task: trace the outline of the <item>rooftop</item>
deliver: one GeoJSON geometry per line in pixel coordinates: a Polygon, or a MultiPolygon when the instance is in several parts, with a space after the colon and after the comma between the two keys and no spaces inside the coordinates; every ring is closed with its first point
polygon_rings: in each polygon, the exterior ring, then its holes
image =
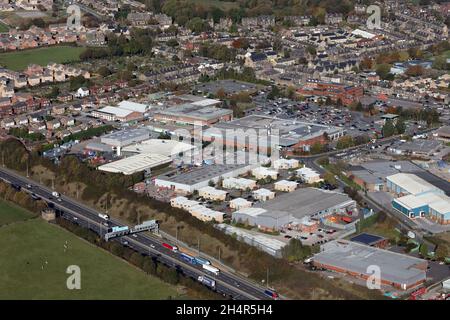
{"type": "Polygon", "coordinates": [[[205,181],[220,177],[224,174],[237,170],[241,169],[245,167],[245,165],[223,165],[215,164],[217,165],[204,166],[196,168],[191,171],[179,174],[175,173],[158,176],[157,179],[183,184],[189,185],[193,185],[202,181],[205,181]]]}
{"type": "Polygon", "coordinates": [[[122,173],[128,175],[158,166],[164,164],[170,163],[172,161],[169,157],[157,154],[139,154],[103,165],[98,168],[100,170],[115,173],[122,173]]]}
{"type": "MultiPolygon", "coordinates": [[[[295,144],[301,139],[307,139],[322,135],[323,133],[334,134],[343,130],[339,127],[315,124],[313,123],[301,122],[294,120],[282,119],[259,115],[250,115],[245,117],[226,122],[217,123],[213,128],[206,131],[208,135],[208,131],[212,134],[218,130],[236,130],[240,129],[247,133],[247,136],[252,135],[257,136],[260,140],[264,137],[270,137],[279,136],[279,141],[281,146],[290,146],[295,144]]],[[[241,138],[244,139],[245,135],[241,138]]]]}
{"type": "Polygon", "coordinates": [[[106,134],[101,137],[101,142],[103,143],[115,145],[118,144],[119,146],[123,143],[129,143],[138,142],[149,138],[149,131],[146,129],[126,129],[106,134]]]}
{"type": "Polygon", "coordinates": [[[263,208],[270,212],[287,212],[296,218],[299,219],[305,216],[310,216],[317,213],[348,202],[350,204],[352,201],[347,195],[340,193],[313,188],[301,188],[292,192],[279,194],[278,196],[271,200],[264,203],[259,203],[254,206],[257,207],[263,208]]]}
{"type": "Polygon", "coordinates": [[[175,140],[157,139],[149,139],[136,144],[130,145],[124,148],[123,147],[123,152],[142,153],[155,153],[167,156],[172,156],[181,153],[187,152],[196,148],[195,146],[187,143],[179,142],[175,140]]]}
{"type": "Polygon", "coordinates": [[[183,117],[187,117],[192,118],[196,120],[205,121],[212,120],[224,116],[232,114],[232,110],[220,108],[212,106],[202,106],[200,101],[196,105],[191,103],[183,104],[171,107],[156,113],[157,114],[168,116],[183,117]]]}
{"type": "Polygon", "coordinates": [[[399,186],[407,192],[411,194],[415,194],[427,192],[435,190],[439,190],[438,188],[419,177],[413,174],[405,173],[398,173],[387,177],[387,179],[398,186],[399,186]]]}
{"type": "Polygon", "coordinates": [[[354,242],[343,240],[336,240],[326,243],[321,246],[322,251],[313,257],[313,261],[324,265],[328,265],[338,267],[342,269],[369,276],[368,267],[374,265],[378,266],[382,271],[381,276],[385,280],[401,284],[411,285],[426,279],[426,274],[424,270],[418,269],[418,265],[426,263],[426,260],[419,259],[414,257],[372,247],[354,242]]]}

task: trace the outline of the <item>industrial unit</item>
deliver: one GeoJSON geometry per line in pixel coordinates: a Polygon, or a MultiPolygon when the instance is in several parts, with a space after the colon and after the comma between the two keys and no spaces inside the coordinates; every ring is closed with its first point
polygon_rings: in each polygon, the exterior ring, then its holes
{"type": "Polygon", "coordinates": [[[393,199],[392,204],[393,208],[411,218],[414,218],[427,216],[431,219],[441,224],[450,224],[450,198],[446,195],[444,191],[413,174],[398,173],[387,177],[387,189],[400,197],[393,199]]]}
{"type": "Polygon", "coordinates": [[[204,187],[208,186],[211,182],[215,184],[221,179],[225,179],[229,177],[235,177],[248,171],[254,166],[250,165],[217,165],[206,165],[184,173],[173,173],[157,176],[154,182],[157,187],[171,189],[177,192],[184,193],[191,193],[204,187]]]}
{"type": "Polygon", "coordinates": [[[356,204],[354,200],[350,199],[347,195],[314,188],[302,188],[289,193],[280,194],[275,198],[269,201],[263,203],[259,203],[250,208],[245,208],[237,211],[232,214],[232,219],[249,225],[256,226],[263,230],[279,230],[288,225],[292,227],[300,225],[304,217],[311,218],[318,220],[337,213],[343,213],[355,210],[356,204]]]}
{"type": "Polygon", "coordinates": [[[157,167],[163,165],[171,163],[173,160],[166,156],[157,154],[140,154],[133,156],[109,163],[98,167],[98,170],[114,173],[120,173],[128,175],[157,167]]]}
{"type": "Polygon", "coordinates": [[[149,139],[150,134],[149,130],[145,129],[125,129],[101,136],[101,143],[114,147],[116,150],[118,155],[121,155],[121,149],[126,146],[144,141],[145,140],[149,139]]]}
{"type": "Polygon", "coordinates": [[[195,124],[208,126],[216,123],[220,121],[230,121],[233,117],[233,111],[229,109],[223,109],[216,106],[221,103],[219,100],[209,99],[204,99],[199,101],[173,106],[161,111],[156,112],[154,115],[154,119],[158,121],[168,123],[195,124]]]}
{"type": "Polygon", "coordinates": [[[381,284],[387,285],[404,290],[416,287],[426,281],[426,273],[428,262],[425,260],[369,246],[355,242],[344,240],[336,240],[323,244],[320,252],[313,256],[312,261],[314,266],[364,279],[366,279],[374,273],[369,267],[376,266],[380,268],[381,284]]]}
{"type": "Polygon", "coordinates": [[[337,140],[345,134],[345,131],[339,127],[323,125],[312,123],[301,122],[294,120],[274,118],[260,115],[250,115],[245,117],[226,122],[221,122],[204,131],[203,135],[203,139],[207,141],[214,141],[227,146],[231,146],[252,151],[266,152],[275,147],[279,146],[284,148],[288,151],[309,151],[310,147],[315,143],[325,143],[327,140],[326,136],[331,140],[337,140]]]}

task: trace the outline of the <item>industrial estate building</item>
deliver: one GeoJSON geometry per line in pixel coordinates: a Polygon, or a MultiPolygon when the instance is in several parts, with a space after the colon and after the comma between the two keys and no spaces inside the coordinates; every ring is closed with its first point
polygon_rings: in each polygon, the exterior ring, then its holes
{"type": "Polygon", "coordinates": [[[214,226],[218,229],[221,230],[227,234],[232,235],[239,240],[256,247],[265,252],[271,255],[276,257],[281,258],[282,254],[282,250],[288,243],[269,237],[262,234],[255,234],[239,228],[226,224],[218,224],[214,226]]]}
{"type": "Polygon", "coordinates": [[[177,208],[182,209],[188,212],[193,216],[202,221],[215,221],[220,223],[223,222],[224,217],[224,213],[210,209],[202,205],[197,201],[186,199],[188,198],[181,196],[177,196],[179,197],[172,198],[170,201],[171,206],[177,208]]]}
{"type": "Polygon", "coordinates": [[[151,153],[155,153],[163,155],[170,157],[175,157],[179,156],[188,155],[194,156],[198,150],[196,146],[188,143],[180,142],[175,140],[157,139],[149,139],[136,143],[130,144],[122,149],[123,154],[132,154],[151,153]]]}
{"type": "Polygon", "coordinates": [[[157,111],[154,115],[154,119],[161,122],[170,123],[175,123],[208,126],[212,125],[220,121],[230,121],[233,117],[233,111],[229,109],[220,108],[216,106],[222,103],[220,100],[208,99],[202,99],[202,100],[190,103],[173,106],[163,110],[157,111]]]}
{"type": "Polygon", "coordinates": [[[155,185],[160,188],[164,188],[171,189],[177,192],[184,193],[191,193],[204,187],[208,186],[211,182],[215,184],[221,179],[225,180],[229,177],[236,177],[252,169],[253,165],[210,165],[193,169],[192,171],[181,173],[172,173],[156,177],[155,181],[155,185]]]}
{"type": "Polygon", "coordinates": [[[172,162],[172,159],[166,156],[157,154],[139,154],[134,156],[133,156],[119,160],[99,166],[98,170],[114,173],[121,173],[125,175],[130,175],[139,172],[151,169],[159,166],[168,164],[172,162]]]}
{"type": "Polygon", "coordinates": [[[450,224],[450,198],[446,195],[444,191],[429,183],[414,174],[399,173],[388,177],[386,183],[387,189],[400,197],[393,199],[392,204],[393,208],[397,210],[411,218],[427,216],[433,220],[441,224],[450,224]]]}
{"type": "Polygon", "coordinates": [[[268,152],[275,147],[279,147],[286,148],[286,151],[308,151],[315,142],[324,143],[328,140],[337,140],[345,134],[345,130],[339,127],[315,124],[285,119],[281,119],[258,115],[251,115],[231,121],[218,123],[211,128],[204,131],[203,135],[203,139],[207,141],[214,141],[221,144],[251,151],[268,152]]]}
{"type": "Polygon", "coordinates": [[[370,266],[377,266],[380,268],[381,284],[387,285],[404,290],[416,287],[426,281],[426,272],[428,264],[426,260],[421,259],[409,256],[346,240],[335,240],[330,242],[323,244],[320,252],[313,256],[312,261],[314,266],[333,271],[350,275],[362,279],[366,279],[374,273],[370,266]]]}
{"type": "Polygon", "coordinates": [[[144,141],[149,139],[150,135],[149,130],[145,129],[132,129],[128,130],[123,130],[104,135],[101,138],[101,143],[112,147],[116,149],[119,156],[121,153],[121,148],[126,146],[144,141]]]}
{"type": "Polygon", "coordinates": [[[333,214],[343,214],[350,211],[354,211],[356,207],[356,202],[344,194],[327,191],[315,188],[302,188],[289,193],[280,194],[272,200],[262,203],[255,204],[253,207],[236,211],[232,215],[233,221],[244,223],[252,226],[256,226],[263,230],[279,230],[285,227],[299,228],[304,217],[311,218],[319,220],[333,214]]]}

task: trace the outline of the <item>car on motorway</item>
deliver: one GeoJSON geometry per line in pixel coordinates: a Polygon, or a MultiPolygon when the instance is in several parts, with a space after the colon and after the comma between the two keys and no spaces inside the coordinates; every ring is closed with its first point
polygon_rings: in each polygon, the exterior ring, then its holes
{"type": "Polygon", "coordinates": [[[29,189],[33,188],[32,187],[32,185],[30,184],[26,184],[26,188],[29,189]]]}
{"type": "Polygon", "coordinates": [[[155,245],[151,244],[150,243],[150,247],[154,249],[155,247],[155,245]]]}

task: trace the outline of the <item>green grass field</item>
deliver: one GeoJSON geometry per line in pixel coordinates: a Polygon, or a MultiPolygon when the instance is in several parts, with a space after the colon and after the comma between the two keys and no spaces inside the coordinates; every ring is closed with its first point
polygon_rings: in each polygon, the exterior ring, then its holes
{"type": "Polygon", "coordinates": [[[63,46],[54,46],[52,47],[48,47],[4,53],[0,54],[0,65],[12,70],[18,71],[22,71],[30,64],[38,64],[44,66],[51,62],[61,63],[73,61],[78,61],[80,53],[85,49],[81,47],[63,46]]]}
{"type": "Polygon", "coordinates": [[[149,276],[118,258],[84,241],[67,231],[40,219],[34,219],[1,227],[0,228],[0,299],[165,299],[170,296],[178,297],[176,288],[165,283],[154,277],[149,276]],[[67,290],[66,282],[69,275],[65,271],[69,265],[78,265],[81,270],[81,290],[67,290]],[[67,241],[68,249],[63,248],[67,241]]]}
{"type": "Polygon", "coordinates": [[[24,210],[8,202],[1,200],[0,201],[0,226],[8,224],[19,221],[23,221],[33,217],[36,216],[32,213],[24,210]]]}

